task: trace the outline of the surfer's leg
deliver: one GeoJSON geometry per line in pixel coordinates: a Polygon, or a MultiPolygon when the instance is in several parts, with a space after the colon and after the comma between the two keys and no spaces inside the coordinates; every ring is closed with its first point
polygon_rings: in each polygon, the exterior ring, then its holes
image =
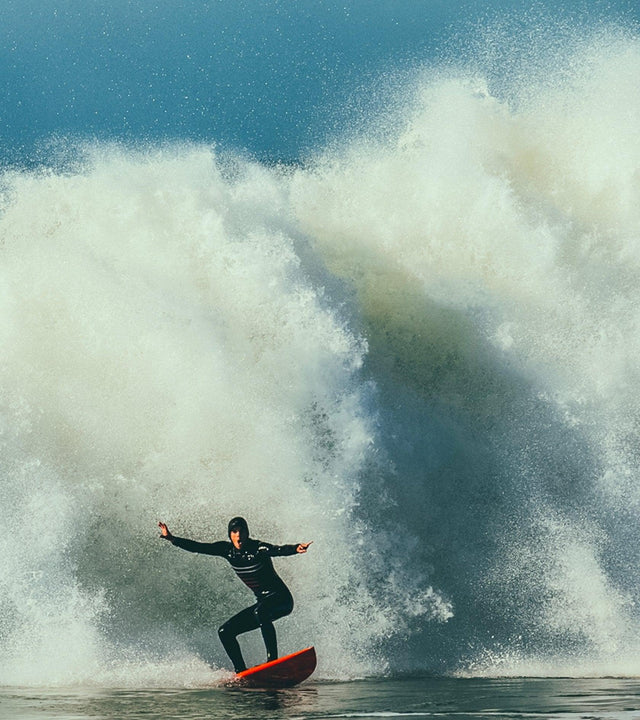
{"type": "Polygon", "coordinates": [[[267,663],[278,658],[277,639],[275,629],[271,621],[268,617],[262,619],[260,622],[260,627],[267,653],[267,663]]]}
{"type": "Polygon", "coordinates": [[[242,672],[246,667],[237,638],[238,635],[256,629],[259,625],[255,613],[256,606],[252,606],[242,611],[224,623],[218,630],[218,634],[224,648],[232,662],[236,673],[242,672]]]}
{"type": "Polygon", "coordinates": [[[267,662],[278,659],[277,639],[275,629],[272,621],[290,614],[293,608],[293,598],[289,595],[278,595],[266,599],[258,603],[254,610],[255,616],[260,627],[267,653],[267,662]]]}

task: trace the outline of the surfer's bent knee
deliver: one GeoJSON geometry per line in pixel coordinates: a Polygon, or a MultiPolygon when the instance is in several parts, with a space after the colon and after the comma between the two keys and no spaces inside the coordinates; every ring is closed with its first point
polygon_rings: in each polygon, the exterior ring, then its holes
{"type": "Polygon", "coordinates": [[[223,639],[227,634],[229,631],[228,623],[225,623],[219,627],[218,630],[218,635],[220,639],[223,639]]]}

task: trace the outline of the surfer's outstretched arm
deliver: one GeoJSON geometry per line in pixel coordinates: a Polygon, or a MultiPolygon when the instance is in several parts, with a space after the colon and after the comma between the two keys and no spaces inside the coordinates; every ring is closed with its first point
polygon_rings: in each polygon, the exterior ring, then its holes
{"type": "Polygon", "coordinates": [[[158,525],[160,529],[161,533],[160,537],[169,541],[174,545],[191,552],[218,556],[222,556],[231,544],[224,541],[209,543],[203,543],[188,539],[179,537],[172,535],[165,523],[159,521],[158,525]]]}
{"type": "Polygon", "coordinates": [[[308,548],[312,543],[312,542],[281,545],[275,545],[262,541],[258,541],[258,551],[266,554],[272,557],[287,556],[298,554],[306,553],[308,548]]]}

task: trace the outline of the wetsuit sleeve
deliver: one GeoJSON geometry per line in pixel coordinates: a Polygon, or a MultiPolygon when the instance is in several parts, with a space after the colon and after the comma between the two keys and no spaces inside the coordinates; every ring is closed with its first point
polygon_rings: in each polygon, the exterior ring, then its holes
{"type": "Polygon", "coordinates": [[[272,557],[283,556],[289,556],[297,554],[297,544],[289,545],[274,545],[260,541],[258,551],[266,554],[272,557]]]}
{"type": "Polygon", "coordinates": [[[169,541],[174,545],[190,552],[216,556],[223,556],[226,552],[230,544],[224,541],[220,541],[212,543],[203,543],[188,539],[174,536],[172,536],[169,541]]]}

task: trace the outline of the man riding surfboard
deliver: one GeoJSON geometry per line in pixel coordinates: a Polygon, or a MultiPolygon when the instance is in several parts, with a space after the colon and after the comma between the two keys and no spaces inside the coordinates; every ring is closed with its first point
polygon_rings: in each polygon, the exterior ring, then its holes
{"type": "Polygon", "coordinates": [[[310,543],[302,543],[290,545],[274,545],[250,538],[246,519],[237,516],[229,522],[228,529],[229,542],[223,541],[203,543],[172,535],[165,523],[158,522],[162,538],[187,551],[226,558],[239,577],[255,595],[257,602],[226,621],[218,630],[219,637],[237,673],[244,671],[246,667],[237,638],[240,634],[260,628],[267,652],[267,662],[278,658],[277,641],[273,621],[290,614],[293,608],[293,599],[289,590],[273,567],[271,558],[306,553],[310,543]]]}

